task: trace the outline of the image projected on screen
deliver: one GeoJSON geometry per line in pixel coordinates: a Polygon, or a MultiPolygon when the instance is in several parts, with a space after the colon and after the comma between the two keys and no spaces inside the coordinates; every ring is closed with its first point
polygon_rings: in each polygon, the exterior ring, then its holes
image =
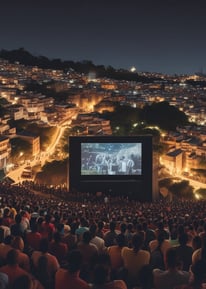
{"type": "Polygon", "coordinates": [[[142,143],[81,143],[81,175],[142,175],[142,143]]]}

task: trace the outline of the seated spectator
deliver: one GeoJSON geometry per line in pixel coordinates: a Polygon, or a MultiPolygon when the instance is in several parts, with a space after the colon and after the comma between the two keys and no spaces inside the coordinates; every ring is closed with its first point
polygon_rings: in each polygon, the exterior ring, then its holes
{"type": "Polygon", "coordinates": [[[193,251],[194,251],[201,248],[202,244],[202,238],[199,236],[195,236],[192,241],[192,245],[193,251]]]}
{"type": "Polygon", "coordinates": [[[96,245],[97,249],[98,247],[98,252],[102,252],[106,249],[105,244],[105,243],[104,239],[99,237],[96,234],[97,230],[97,226],[94,222],[89,228],[89,230],[91,234],[91,236],[92,238],[90,242],[95,245],[96,245]]]}
{"type": "Polygon", "coordinates": [[[91,286],[92,289],[103,289],[101,288],[108,289],[127,289],[127,287],[126,283],[122,280],[115,280],[111,281],[110,278],[110,268],[108,265],[104,264],[97,264],[94,268],[94,276],[93,283],[91,286]]]}
{"type": "Polygon", "coordinates": [[[6,260],[7,264],[1,267],[0,268],[0,272],[4,273],[8,276],[9,286],[12,286],[15,280],[16,279],[21,276],[24,275],[29,275],[26,271],[19,267],[18,262],[18,251],[14,249],[13,249],[9,251],[7,255],[7,259],[6,260]]]}
{"type": "Polygon", "coordinates": [[[169,248],[171,248],[171,245],[168,239],[165,239],[166,234],[165,233],[164,231],[159,230],[156,232],[157,236],[156,239],[150,242],[149,245],[149,249],[151,253],[152,254],[154,250],[155,250],[159,247],[163,255],[164,261],[165,262],[166,257],[166,253],[169,248]]]}
{"type": "Polygon", "coordinates": [[[71,223],[70,227],[70,231],[64,234],[63,238],[62,239],[63,242],[67,244],[68,250],[76,249],[77,247],[77,234],[76,236],[75,232],[77,228],[77,224],[73,222],[74,223],[71,223]]]}
{"type": "Polygon", "coordinates": [[[189,239],[187,233],[183,233],[185,234],[180,235],[178,239],[180,245],[175,247],[177,252],[177,254],[180,260],[183,272],[184,271],[189,271],[190,267],[190,266],[192,263],[192,257],[193,251],[192,247],[187,245],[189,239]]]}
{"type": "Polygon", "coordinates": [[[3,218],[0,218],[0,229],[2,233],[0,236],[0,242],[4,242],[3,241],[7,236],[11,234],[10,228],[7,226],[3,225],[3,218]]]}
{"type": "Polygon", "coordinates": [[[45,256],[47,260],[47,268],[44,269],[47,270],[48,270],[49,278],[51,280],[53,280],[56,272],[59,268],[60,266],[58,261],[56,257],[48,252],[49,242],[48,244],[48,239],[41,239],[40,244],[40,250],[38,251],[34,251],[32,254],[31,259],[33,267],[33,273],[35,274],[38,272],[39,268],[39,261],[40,257],[45,256]]]}
{"type": "Polygon", "coordinates": [[[12,248],[13,250],[12,244],[14,237],[11,235],[10,235],[5,238],[3,243],[0,243],[0,259],[2,264],[5,264],[6,259],[8,251],[9,252],[12,248]]]}
{"type": "Polygon", "coordinates": [[[10,227],[14,222],[14,221],[11,216],[10,212],[10,208],[7,207],[5,208],[4,209],[2,223],[4,226],[10,227]]]}
{"type": "Polygon", "coordinates": [[[192,265],[194,265],[198,260],[202,260],[206,261],[206,237],[203,237],[202,240],[202,244],[201,248],[198,249],[193,252],[192,259],[192,265]]]}
{"type": "Polygon", "coordinates": [[[154,287],[157,289],[166,289],[164,288],[170,289],[174,289],[175,286],[179,285],[188,284],[190,276],[189,272],[184,271],[180,270],[180,263],[178,259],[177,253],[175,248],[169,248],[166,254],[166,262],[167,268],[166,270],[156,269],[153,270],[154,283],[154,287]]]}
{"type": "Polygon", "coordinates": [[[80,278],[79,273],[80,275],[80,270],[82,262],[82,256],[79,250],[73,250],[68,253],[67,260],[67,266],[65,269],[61,268],[56,272],[55,279],[55,289],[88,289],[90,288],[87,282],[80,278]]]}
{"type": "Polygon", "coordinates": [[[40,232],[42,236],[42,238],[46,238],[50,241],[51,241],[53,234],[55,231],[55,227],[53,223],[51,221],[51,216],[52,215],[48,214],[45,216],[45,220],[41,223],[41,232],[40,232]]]}
{"type": "Polygon", "coordinates": [[[42,238],[41,234],[38,231],[37,223],[33,223],[31,226],[31,231],[26,233],[25,238],[26,243],[27,247],[31,249],[32,250],[39,250],[40,241],[42,238]]]}
{"type": "Polygon", "coordinates": [[[63,264],[64,261],[67,253],[68,251],[67,245],[61,241],[61,236],[59,232],[55,232],[53,236],[53,240],[50,242],[49,247],[49,252],[56,257],[59,263],[62,264],[63,264]]]}
{"type": "Polygon", "coordinates": [[[25,289],[46,289],[44,288],[43,287],[38,280],[34,279],[31,277],[27,275],[22,275],[20,276],[14,280],[13,284],[11,288],[12,289],[22,289],[20,288],[25,289]]]}
{"type": "Polygon", "coordinates": [[[206,265],[204,261],[202,260],[198,260],[191,268],[191,269],[193,276],[191,280],[189,285],[184,285],[175,287],[175,289],[206,289],[206,283],[204,283],[204,282],[206,278],[206,265]]]}
{"type": "Polygon", "coordinates": [[[141,268],[145,265],[149,264],[150,258],[150,254],[147,250],[142,250],[143,240],[143,239],[142,235],[136,234],[133,236],[132,243],[132,248],[124,247],[123,247],[121,252],[124,264],[125,269],[128,271],[128,279],[127,283],[131,286],[137,286],[139,283],[138,275],[141,268]]]}
{"type": "Polygon", "coordinates": [[[116,223],[115,221],[111,221],[109,225],[109,231],[104,234],[104,236],[105,246],[108,247],[116,244],[116,238],[118,234],[116,231],[116,223]]]}
{"type": "Polygon", "coordinates": [[[108,247],[107,251],[110,257],[111,263],[111,268],[114,275],[115,276],[117,275],[118,271],[122,268],[124,264],[123,259],[121,253],[124,246],[125,248],[126,241],[125,241],[126,239],[124,235],[123,234],[119,234],[116,239],[117,245],[115,245],[108,247]]]}
{"type": "Polygon", "coordinates": [[[28,256],[28,255],[23,252],[24,248],[24,243],[23,239],[19,236],[16,236],[12,242],[12,247],[18,251],[18,265],[23,269],[28,272],[30,272],[30,260],[28,256]]]}
{"type": "Polygon", "coordinates": [[[14,236],[19,236],[23,238],[25,237],[25,233],[26,233],[25,229],[22,223],[22,216],[19,214],[18,213],[15,217],[15,222],[12,226],[11,224],[11,234],[14,236]]]}
{"type": "Polygon", "coordinates": [[[75,231],[76,237],[77,235],[77,240],[80,241],[82,240],[82,237],[84,233],[85,232],[89,230],[89,225],[87,220],[83,217],[80,218],[80,223],[78,228],[75,231]]]}
{"type": "Polygon", "coordinates": [[[93,259],[98,255],[98,250],[96,246],[97,245],[92,244],[91,241],[92,237],[90,232],[89,231],[85,231],[83,234],[82,241],[80,241],[77,245],[77,249],[81,252],[82,256],[82,266],[81,275],[80,275],[84,280],[89,281],[90,275],[90,270],[93,259]]]}

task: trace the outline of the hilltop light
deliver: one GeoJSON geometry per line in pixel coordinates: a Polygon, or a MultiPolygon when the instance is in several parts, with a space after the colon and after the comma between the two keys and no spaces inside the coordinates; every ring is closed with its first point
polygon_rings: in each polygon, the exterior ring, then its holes
{"type": "Polygon", "coordinates": [[[133,65],[130,69],[130,72],[135,72],[136,70],[136,69],[133,65]]]}

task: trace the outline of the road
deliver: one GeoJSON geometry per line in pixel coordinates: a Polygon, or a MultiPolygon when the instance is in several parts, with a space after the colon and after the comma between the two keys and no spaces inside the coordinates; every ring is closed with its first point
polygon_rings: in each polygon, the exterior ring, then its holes
{"type": "MultiPolygon", "coordinates": [[[[12,179],[15,183],[19,183],[25,180],[27,180],[23,178],[21,178],[21,176],[25,168],[29,166],[28,165],[32,167],[36,165],[40,165],[42,166],[48,161],[49,161],[51,155],[54,153],[55,149],[59,142],[64,132],[65,128],[66,127],[61,126],[57,126],[57,132],[53,141],[47,149],[45,153],[45,151],[41,151],[33,160],[26,164],[26,163],[19,165],[19,167],[15,169],[10,171],[6,176],[12,179]]],[[[34,179],[29,179],[32,180],[34,179]]]]}

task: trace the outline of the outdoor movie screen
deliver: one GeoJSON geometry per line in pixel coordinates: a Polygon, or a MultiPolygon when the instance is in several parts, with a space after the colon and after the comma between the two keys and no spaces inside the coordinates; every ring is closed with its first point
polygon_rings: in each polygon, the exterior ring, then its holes
{"type": "Polygon", "coordinates": [[[87,143],[81,142],[81,175],[123,175],[127,176],[132,175],[142,175],[142,143],[87,143]]]}

